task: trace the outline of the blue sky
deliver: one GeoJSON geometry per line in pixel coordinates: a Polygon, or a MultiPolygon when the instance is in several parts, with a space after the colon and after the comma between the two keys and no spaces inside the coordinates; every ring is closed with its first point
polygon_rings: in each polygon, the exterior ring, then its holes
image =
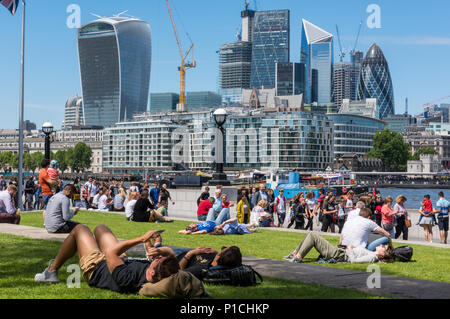
{"type": "MultiPolygon", "coordinates": [[[[335,24],[339,25],[343,46],[349,50],[353,46],[360,21],[364,21],[360,40],[357,48],[365,52],[373,42],[378,43],[387,58],[393,80],[397,113],[404,113],[405,97],[409,98],[409,113],[420,113],[423,104],[450,94],[450,21],[448,17],[450,2],[445,0],[413,1],[401,0],[308,0],[257,0],[257,10],[291,9],[291,62],[299,62],[302,17],[336,35],[335,24]],[[370,4],[377,4],[381,10],[381,29],[368,29],[366,22],[370,14],[365,11],[370,4]]],[[[63,119],[65,102],[70,97],[81,92],[77,54],[76,29],[69,29],[65,23],[69,15],[66,10],[70,4],[78,4],[81,9],[81,23],[85,24],[95,19],[90,13],[109,16],[129,9],[128,14],[146,21],[151,25],[153,52],[150,92],[177,92],[179,87],[179,76],[177,68],[180,60],[167,9],[164,0],[27,0],[25,109],[24,118],[35,122],[39,127],[46,121],[51,121],[58,129],[63,119]]],[[[218,58],[216,52],[222,43],[235,40],[236,29],[240,26],[240,14],[245,0],[171,0],[180,35],[186,50],[190,43],[186,35],[187,31],[195,44],[195,56],[198,67],[187,72],[187,91],[217,90],[218,70],[218,58]]],[[[13,18],[3,6],[0,11],[0,107],[1,111],[0,128],[17,128],[19,116],[20,27],[21,19],[21,8],[13,18]]],[[[338,61],[338,45],[335,41],[335,61],[338,61]]]]}

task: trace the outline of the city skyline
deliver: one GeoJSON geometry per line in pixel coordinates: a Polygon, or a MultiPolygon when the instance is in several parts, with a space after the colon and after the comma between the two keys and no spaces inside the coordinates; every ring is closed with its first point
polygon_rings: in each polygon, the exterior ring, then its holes
{"type": "MultiPolygon", "coordinates": [[[[443,1],[436,1],[434,7],[419,3],[390,3],[386,1],[378,1],[381,11],[382,29],[368,29],[364,23],[358,49],[366,53],[370,45],[376,42],[384,52],[389,64],[394,85],[396,113],[404,113],[404,98],[409,97],[409,110],[411,114],[419,113],[423,104],[449,94],[445,85],[450,69],[445,56],[450,46],[450,38],[442,30],[450,29],[450,24],[444,17],[449,4],[443,1]],[[426,25],[416,23],[419,16],[428,21],[426,25]],[[402,10],[406,14],[399,15],[402,10]]],[[[47,0],[38,3],[28,2],[25,87],[25,117],[40,126],[47,120],[52,121],[55,127],[59,128],[64,117],[64,106],[68,98],[81,93],[79,69],[77,58],[76,29],[70,29],[65,25],[69,14],[65,11],[72,1],[60,1],[56,4],[47,0]]],[[[178,0],[172,0],[180,35],[187,30],[196,46],[196,59],[199,63],[198,69],[189,71],[187,75],[187,91],[217,91],[218,57],[216,52],[223,43],[235,40],[236,29],[241,23],[240,12],[244,7],[244,1],[233,1],[224,5],[218,1],[211,2],[199,1],[191,5],[178,0]],[[221,14],[201,15],[199,8],[207,5],[221,14]],[[205,23],[211,27],[204,28],[205,23]]],[[[78,1],[81,10],[81,25],[96,19],[88,13],[93,12],[107,17],[128,9],[128,13],[149,23],[151,27],[155,51],[153,60],[150,92],[177,92],[179,84],[178,64],[179,60],[167,10],[164,1],[137,1],[124,4],[123,1],[109,1],[108,6],[99,1],[78,1]]],[[[326,0],[306,4],[293,1],[260,1],[256,10],[276,10],[289,9],[291,22],[291,62],[299,62],[301,29],[301,18],[306,19],[333,34],[335,23],[340,26],[343,44],[348,50],[353,45],[360,19],[364,21],[371,15],[365,10],[372,1],[351,1],[337,4],[326,0]],[[324,5],[330,10],[323,10],[324,5]]],[[[0,41],[7,44],[8,50],[3,50],[0,64],[2,82],[0,107],[13,111],[6,113],[0,122],[1,128],[18,128],[18,111],[20,32],[20,12],[12,18],[7,11],[0,13],[0,26],[4,31],[0,32],[0,41]]],[[[338,62],[339,49],[334,44],[334,59],[338,62]]],[[[187,37],[184,35],[183,44],[187,48],[187,37]]]]}

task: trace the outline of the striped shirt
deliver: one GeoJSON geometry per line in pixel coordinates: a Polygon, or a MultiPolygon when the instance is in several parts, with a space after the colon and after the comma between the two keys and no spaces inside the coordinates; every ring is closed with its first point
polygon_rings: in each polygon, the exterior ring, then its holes
{"type": "Polygon", "coordinates": [[[436,209],[441,211],[438,214],[438,216],[448,216],[449,212],[449,203],[445,198],[441,198],[437,201],[436,205],[436,209]]]}

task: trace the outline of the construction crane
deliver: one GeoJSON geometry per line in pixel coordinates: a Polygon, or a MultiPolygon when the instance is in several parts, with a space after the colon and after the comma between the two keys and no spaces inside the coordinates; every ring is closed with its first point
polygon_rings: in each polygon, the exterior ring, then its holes
{"type": "Polygon", "coordinates": [[[180,82],[179,103],[177,106],[177,112],[187,112],[186,99],[186,70],[196,67],[196,62],[194,58],[194,44],[191,43],[191,46],[188,51],[184,54],[181,43],[179,39],[177,30],[173,14],[168,0],[166,2],[173,29],[178,47],[181,60],[180,66],[178,68],[180,75],[180,82]],[[192,62],[185,62],[188,57],[190,53],[192,57],[192,62]]]}
{"type": "Polygon", "coordinates": [[[427,103],[423,105],[423,108],[429,108],[429,107],[438,103],[444,100],[450,99],[450,96],[447,96],[443,97],[434,101],[427,103]]]}
{"type": "Polygon", "coordinates": [[[357,35],[353,49],[350,52],[350,54],[352,57],[355,56],[356,52],[356,49],[360,35],[361,30],[363,22],[361,20],[359,27],[357,35]]]}
{"type": "Polygon", "coordinates": [[[337,24],[336,27],[336,28],[338,40],[340,51],[339,55],[340,59],[340,62],[343,62],[344,59],[346,54],[344,50],[343,49],[342,45],[339,31],[338,26],[337,24]]]}

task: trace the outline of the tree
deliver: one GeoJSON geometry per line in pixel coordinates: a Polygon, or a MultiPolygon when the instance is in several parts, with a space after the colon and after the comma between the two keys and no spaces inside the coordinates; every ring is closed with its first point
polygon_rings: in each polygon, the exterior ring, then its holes
{"type": "Polygon", "coordinates": [[[63,174],[68,168],[67,151],[67,150],[58,150],[54,155],[54,157],[53,158],[58,161],[59,165],[59,168],[63,174]]]}
{"type": "Polygon", "coordinates": [[[33,168],[34,166],[33,173],[35,172],[35,169],[38,169],[38,171],[41,167],[41,163],[45,156],[43,153],[39,152],[34,152],[36,153],[32,153],[31,156],[33,163],[33,168]]]}
{"type": "Polygon", "coordinates": [[[0,166],[2,170],[2,171],[6,171],[6,170],[9,166],[10,160],[12,156],[12,153],[10,152],[4,152],[0,153],[0,166]]]}
{"type": "Polygon", "coordinates": [[[19,163],[19,154],[14,154],[9,158],[9,162],[8,163],[10,168],[13,169],[18,169],[19,163]]]}
{"type": "Polygon", "coordinates": [[[436,155],[438,154],[436,150],[432,147],[425,147],[420,149],[415,153],[415,154],[411,156],[411,160],[420,160],[420,155],[436,155]]]}
{"type": "Polygon", "coordinates": [[[403,138],[401,134],[387,129],[376,132],[376,133],[373,139],[373,148],[368,154],[369,157],[374,158],[378,158],[382,160],[386,168],[391,171],[406,171],[407,166],[407,162],[410,156],[409,148],[409,144],[404,142],[403,138]]]}
{"type": "Polygon", "coordinates": [[[73,149],[67,149],[68,155],[68,162],[73,172],[81,172],[91,167],[92,150],[89,146],[82,142],[78,142],[73,149]]]}
{"type": "Polygon", "coordinates": [[[27,171],[31,171],[34,173],[36,169],[36,167],[32,157],[31,154],[27,153],[24,153],[23,156],[23,166],[26,172],[27,171]]]}

